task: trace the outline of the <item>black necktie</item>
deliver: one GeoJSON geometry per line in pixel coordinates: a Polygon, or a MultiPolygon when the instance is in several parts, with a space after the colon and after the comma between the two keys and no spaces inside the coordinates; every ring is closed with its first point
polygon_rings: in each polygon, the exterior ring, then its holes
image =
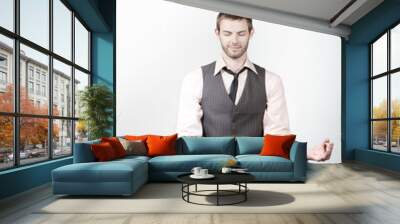
{"type": "Polygon", "coordinates": [[[234,76],[234,78],[231,85],[229,95],[234,105],[235,103],[235,102],[238,86],[238,78],[239,74],[241,74],[246,68],[247,67],[243,67],[238,73],[235,73],[227,68],[228,67],[224,67],[223,70],[230,74],[234,76]]]}

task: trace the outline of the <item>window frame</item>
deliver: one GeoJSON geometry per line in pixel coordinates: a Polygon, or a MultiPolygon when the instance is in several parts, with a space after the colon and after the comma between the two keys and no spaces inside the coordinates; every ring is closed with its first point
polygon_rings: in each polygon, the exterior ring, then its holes
{"type": "Polygon", "coordinates": [[[392,117],[392,100],[391,96],[392,88],[391,82],[392,76],[399,72],[400,72],[400,67],[395,68],[391,69],[391,50],[392,52],[391,43],[391,30],[396,27],[400,25],[400,21],[397,21],[374,39],[368,44],[369,50],[369,100],[369,149],[374,151],[378,151],[387,153],[399,155],[400,152],[392,152],[392,121],[400,120],[400,117],[392,117]],[[387,98],[387,104],[386,106],[387,114],[386,118],[373,118],[373,80],[383,77],[387,78],[386,82],[387,90],[386,96],[387,98]],[[374,75],[373,72],[373,44],[386,34],[387,36],[387,53],[387,60],[386,71],[382,73],[374,75]],[[386,131],[387,138],[386,139],[386,151],[381,150],[374,148],[373,123],[375,121],[386,121],[387,130],[386,131]]]}
{"type": "MultiPolygon", "coordinates": [[[[12,31],[0,26],[0,35],[13,39],[13,63],[10,75],[12,75],[14,80],[14,91],[13,96],[14,108],[13,112],[4,112],[0,111],[0,116],[11,116],[13,120],[13,153],[14,157],[13,166],[10,167],[0,168],[0,172],[25,166],[29,166],[34,164],[41,163],[51,160],[73,156],[75,139],[75,127],[76,123],[80,118],[75,116],[75,109],[73,106],[70,116],[59,116],[53,115],[53,99],[54,95],[53,84],[53,60],[57,60],[71,67],[71,83],[75,83],[75,69],[76,69],[88,75],[89,81],[88,86],[92,86],[91,57],[91,41],[92,31],[79,15],[72,8],[65,0],[59,0],[71,13],[70,24],[71,22],[71,58],[67,59],[53,51],[54,42],[53,35],[54,30],[53,27],[54,22],[53,11],[53,0],[48,0],[49,4],[49,45],[48,49],[27,39],[20,35],[20,0],[13,0],[13,7],[14,13],[13,18],[14,22],[13,26],[14,30],[12,31]],[[20,58],[20,45],[22,44],[48,56],[49,60],[48,65],[47,83],[45,88],[48,93],[44,92],[48,98],[48,111],[46,115],[21,113],[20,108],[20,58]],[[43,118],[47,119],[48,125],[47,147],[48,153],[47,157],[40,161],[31,163],[21,164],[19,144],[20,139],[20,119],[25,117],[30,118],[43,118]],[[71,121],[71,153],[67,155],[57,156],[53,155],[54,150],[53,143],[53,122],[57,120],[62,120],[71,121]],[[75,18],[81,23],[88,32],[88,70],[75,63],[75,18]]],[[[42,82],[40,71],[39,82],[36,82],[36,68],[33,71],[33,78],[32,80],[28,71],[26,75],[26,81],[33,81],[34,85],[42,82]]],[[[71,104],[74,105],[75,101],[75,85],[72,85],[71,90],[72,95],[71,104]]]]}

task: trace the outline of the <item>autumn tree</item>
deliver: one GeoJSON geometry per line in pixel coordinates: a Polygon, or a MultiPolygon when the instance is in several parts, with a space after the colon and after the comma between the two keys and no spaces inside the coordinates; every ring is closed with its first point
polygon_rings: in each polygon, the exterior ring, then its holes
{"type": "MultiPolygon", "coordinates": [[[[43,118],[21,117],[20,120],[20,148],[24,149],[26,145],[33,145],[42,144],[43,146],[47,143],[49,126],[48,128],[48,118],[43,118]]],[[[33,101],[29,100],[29,95],[24,87],[20,87],[20,109],[21,113],[26,114],[34,114],[47,115],[48,111],[48,106],[38,105],[34,105],[33,101]]],[[[12,148],[13,144],[13,120],[11,116],[0,116],[0,124],[2,128],[0,130],[0,146],[4,148],[12,148]]],[[[14,103],[13,90],[13,85],[11,84],[6,87],[6,92],[0,94],[0,111],[7,112],[13,112],[14,103]]],[[[53,138],[59,137],[59,130],[58,126],[54,125],[53,128],[53,138]]],[[[56,109],[55,112],[57,114],[60,112],[56,109]]]]}
{"type": "MultiPolygon", "coordinates": [[[[382,138],[386,139],[387,133],[387,121],[375,121],[373,126],[373,130],[374,138],[382,138]]],[[[387,108],[387,100],[382,100],[377,107],[373,107],[373,118],[386,118],[388,117],[387,108]]],[[[391,121],[392,135],[392,141],[394,142],[399,141],[400,135],[400,123],[397,119],[396,121],[391,121]]],[[[396,98],[396,99],[392,100],[391,109],[391,117],[394,117],[399,118],[400,116],[400,100],[396,98]]]]}
{"type": "MultiPolygon", "coordinates": [[[[13,144],[13,121],[12,117],[8,116],[0,116],[0,147],[3,148],[12,148],[13,144]]],[[[12,85],[8,85],[5,92],[4,93],[0,93],[0,111],[5,112],[13,112],[14,103],[13,91],[13,87],[12,85]]]]}

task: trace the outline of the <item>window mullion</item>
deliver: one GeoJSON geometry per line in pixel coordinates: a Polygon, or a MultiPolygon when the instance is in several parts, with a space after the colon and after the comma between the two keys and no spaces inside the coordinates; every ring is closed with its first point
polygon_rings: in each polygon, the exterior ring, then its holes
{"type": "MultiPolygon", "coordinates": [[[[20,72],[20,42],[18,38],[15,38],[14,41],[14,70],[13,68],[14,74],[14,112],[18,115],[20,111],[20,107],[19,103],[20,99],[20,78],[19,80],[20,72]]],[[[19,151],[20,147],[20,118],[14,115],[14,133],[13,137],[14,141],[14,166],[19,166],[20,162],[20,155],[19,151]]],[[[14,0],[14,30],[18,36],[20,32],[20,0],[14,0]]]]}
{"type": "Polygon", "coordinates": [[[373,140],[374,142],[373,135],[373,120],[372,122],[373,116],[373,78],[372,80],[373,72],[373,47],[372,43],[369,48],[370,49],[369,53],[370,52],[369,58],[370,64],[369,69],[370,67],[369,76],[370,74],[369,81],[370,88],[369,95],[369,115],[370,119],[369,126],[369,130],[370,134],[369,135],[370,139],[369,144],[370,142],[370,149],[373,149],[373,140]]]}
{"type": "MultiPolygon", "coordinates": [[[[75,19],[74,21],[75,16],[75,12],[73,10],[72,12],[71,19],[72,27],[71,31],[72,29],[71,36],[72,34],[71,42],[72,50],[71,48],[72,62],[73,66],[71,66],[71,89],[72,93],[71,96],[72,100],[71,111],[71,117],[75,118],[75,19]]],[[[75,147],[74,149],[75,141],[75,130],[76,122],[75,120],[71,122],[72,124],[71,141],[71,145],[72,155],[74,155],[74,153],[75,147]]]]}
{"type": "MultiPolygon", "coordinates": [[[[48,95],[49,101],[48,99],[49,108],[48,112],[50,117],[48,121],[48,145],[49,159],[53,159],[53,120],[52,118],[53,114],[53,63],[53,59],[52,55],[49,55],[49,61],[48,80],[48,84],[49,82],[48,89],[49,93],[48,95]]],[[[53,52],[53,0],[49,0],[49,48],[50,52],[53,52]]]]}
{"type": "MultiPolygon", "coordinates": [[[[388,118],[390,118],[391,118],[391,75],[390,72],[387,76],[387,100],[388,98],[387,102],[388,118]]],[[[390,42],[391,38],[390,36],[391,34],[390,29],[387,33],[387,71],[390,71],[390,59],[391,61],[390,54],[390,42]]],[[[388,119],[387,126],[388,145],[388,152],[391,152],[391,122],[393,122],[389,119],[388,119]]]]}

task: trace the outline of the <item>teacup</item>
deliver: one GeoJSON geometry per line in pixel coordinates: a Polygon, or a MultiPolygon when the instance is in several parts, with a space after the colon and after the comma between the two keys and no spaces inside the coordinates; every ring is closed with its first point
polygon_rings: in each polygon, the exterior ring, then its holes
{"type": "Polygon", "coordinates": [[[201,169],[200,172],[200,176],[207,176],[208,174],[208,169],[201,169]]]}
{"type": "Polygon", "coordinates": [[[191,172],[195,175],[198,176],[202,174],[200,173],[202,169],[202,167],[196,167],[192,168],[191,172]]]}

